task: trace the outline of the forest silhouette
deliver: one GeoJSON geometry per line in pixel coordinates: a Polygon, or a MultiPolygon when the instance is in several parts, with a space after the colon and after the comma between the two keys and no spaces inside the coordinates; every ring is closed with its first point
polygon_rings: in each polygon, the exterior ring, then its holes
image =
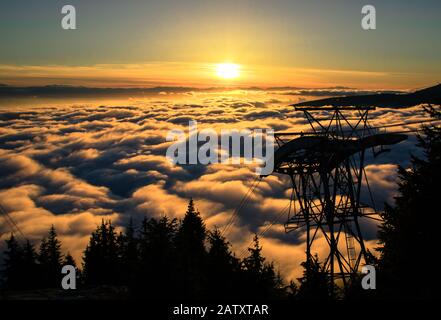
{"type": "MultiPolygon", "coordinates": [[[[395,204],[388,204],[382,215],[383,220],[379,232],[378,258],[373,258],[377,273],[377,290],[363,290],[360,285],[362,275],[355,276],[346,292],[336,288],[337,292],[332,292],[328,276],[322,267],[317,256],[302,263],[303,275],[297,282],[285,283],[273,264],[263,256],[259,238],[255,236],[246,256],[242,260],[234,254],[228,241],[218,229],[208,231],[191,198],[182,221],[164,216],[160,218],[145,218],[140,225],[134,225],[132,220],[123,232],[117,232],[111,221],[103,221],[91,235],[87,246],[83,253],[81,268],[77,267],[70,253],[63,254],[55,227],[51,227],[46,237],[36,246],[27,241],[23,243],[17,240],[12,233],[6,243],[3,265],[1,269],[1,288],[3,296],[7,298],[9,293],[49,288],[60,288],[62,265],[74,265],[77,271],[78,287],[83,290],[99,287],[124,288],[115,298],[128,298],[166,300],[213,300],[217,301],[238,299],[259,300],[305,300],[358,299],[426,299],[435,297],[436,284],[430,271],[433,255],[437,253],[436,229],[439,219],[439,209],[436,203],[441,179],[441,131],[440,127],[426,126],[418,137],[418,145],[424,152],[424,158],[412,157],[410,169],[398,168],[400,182],[395,204]]],[[[428,105],[425,109],[432,118],[441,119],[441,110],[428,105]]]]}

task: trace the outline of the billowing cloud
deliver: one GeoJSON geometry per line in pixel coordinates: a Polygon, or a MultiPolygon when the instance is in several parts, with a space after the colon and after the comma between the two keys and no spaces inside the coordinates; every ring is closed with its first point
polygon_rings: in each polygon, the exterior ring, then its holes
{"type": "MultiPolygon", "coordinates": [[[[298,101],[286,95],[259,90],[251,94],[198,92],[161,95],[161,99],[133,100],[130,106],[104,106],[94,105],[24,108],[12,111],[0,110],[0,202],[28,238],[35,242],[43,236],[51,225],[55,225],[63,242],[63,250],[72,252],[79,262],[90,234],[103,219],[111,219],[119,229],[131,218],[138,222],[145,216],[157,217],[164,215],[180,218],[184,215],[189,198],[193,197],[209,228],[216,226],[222,229],[229,225],[226,234],[237,254],[241,254],[249,243],[254,233],[264,233],[262,239],[265,254],[270,260],[274,259],[284,275],[290,279],[300,276],[301,269],[299,263],[304,260],[304,235],[302,231],[286,234],[283,225],[287,218],[284,211],[289,203],[291,181],[283,175],[272,175],[260,180],[240,210],[236,210],[256,180],[255,165],[173,165],[164,155],[171,142],[166,141],[167,132],[173,129],[188,130],[188,120],[198,120],[198,129],[211,128],[219,133],[222,129],[242,129],[271,128],[277,131],[307,131],[308,125],[301,112],[297,112],[287,104],[298,101]]],[[[366,171],[373,197],[378,208],[386,201],[391,203],[396,192],[396,164],[408,165],[410,153],[419,155],[413,138],[376,157],[369,155],[366,171]]],[[[406,109],[378,109],[372,112],[373,125],[418,121],[426,118],[420,106],[406,109]]],[[[362,225],[371,244],[375,243],[376,223],[363,221],[362,225]]],[[[11,227],[1,218],[0,223],[1,240],[7,238],[11,227]]],[[[411,123],[393,129],[399,131],[417,127],[411,123]]],[[[316,251],[324,256],[324,248],[319,245],[316,251]]],[[[368,202],[369,195],[364,191],[361,197],[368,202]]]]}

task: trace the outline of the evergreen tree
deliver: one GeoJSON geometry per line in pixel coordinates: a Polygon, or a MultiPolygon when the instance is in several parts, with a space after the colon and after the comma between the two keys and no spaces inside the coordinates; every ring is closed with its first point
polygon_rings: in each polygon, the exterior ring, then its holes
{"type": "Polygon", "coordinates": [[[264,266],[265,258],[261,255],[262,248],[260,245],[258,236],[256,234],[253,239],[253,247],[248,248],[249,253],[250,253],[249,257],[248,257],[244,259],[244,263],[246,270],[252,273],[256,274],[260,274],[262,271],[264,266]]]}
{"type": "Polygon", "coordinates": [[[62,264],[63,266],[68,265],[74,266],[75,269],[77,269],[77,266],[75,261],[71,254],[68,252],[65,256],[62,264]]]}
{"type": "MultiPolygon", "coordinates": [[[[136,237],[132,221],[124,232],[117,235],[111,222],[103,221],[91,235],[89,243],[84,252],[82,278],[87,285],[128,285],[135,297],[159,299],[201,299],[205,298],[222,299],[247,297],[258,299],[275,299],[286,296],[280,276],[276,272],[273,264],[265,262],[257,235],[254,239],[254,245],[249,249],[250,255],[242,261],[234,257],[229,244],[218,229],[208,233],[200,214],[195,208],[193,200],[190,200],[185,216],[178,225],[177,220],[164,217],[160,219],[144,219],[139,238],[136,237]],[[207,239],[208,251],[205,245],[207,239]]],[[[68,253],[63,257],[60,250],[61,244],[53,225],[47,236],[41,240],[38,255],[28,241],[23,247],[19,245],[13,236],[7,241],[3,272],[5,281],[4,286],[10,289],[22,289],[34,287],[59,287],[62,275],[61,268],[65,265],[72,265],[79,271],[72,256],[68,253]],[[42,279],[41,283],[32,283],[32,279],[42,279]]]]}
{"type": "Polygon", "coordinates": [[[176,283],[179,279],[176,273],[176,266],[177,262],[175,245],[174,241],[176,236],[177,228],[177,220],[164,217],[158,220],[153,218],[149,219],[145,218],[142,223],[140,242],[140,268],[138,272],[135,290],[136,295],[145,297],[150,296],[155,299],[172,299],[176,293],[176,283]]]}
{"type": "Polygon", "coordinates": [[[176,238],[176,242],[178,261],[178,283],[180,288],[179,291],[183,296],[193,298],[202,298],[204,294],[205,278],[205,265],[206,251],[205,247],[206,231],[205,225],[201,217],[199,212],[195,209],[193,200],[190,199],[186,213],[180,225],[176,238]]]}
{"type": "Polygon", "coordinates": [[[75,260],[72,255],[68,252],[65,256],[63,262],[62,261],[62,266],[70,265],[74,267],[75,268],[77,277],[79,277],[80,270],[79,270],[75,261],[75,260]]]}
{"type": "Polygon", "coordinates": [[[128,285],[132,286],[136,281],[135,277],[139,263],[138,240],[135,236],[135,229],[133,225],[133,221],[131,218],[129,224],[126,228],[125,232],[120,234],[118,238],[119,257],[121,262],[120,267],[121,282],[128,285]]]}
{"type": "Polygon", "coordinates": [[[33,245],[27,240],[23,248],[22,267],[22,277],[25,283],[27,288],[34,288],[38,287],[39,279],[38,280],[39,274],[39,269],[37,263],[37,254],[33,245]]]}
{"type": "Polygon", "coordinates": [[[288,285],[287,285],[285,289],[286,289],[286,296],[288,299],[293,300],[297,299],[298,295],[298,293],[299,289],[297,284],[292,280],[291,279],[288,285]]]}
{"type": "Polygon", "coordinates": [[[119,263],[118,254],[119,250],[117,240],[117,236],[115,230],[110,221],[106,222],[102,221],[101,225],[92,233],[89,243],[84,252],[83,261],[83,273],[85,284],[118,284],[120,277],[118,272],[119,270],[119,263]]]}
{"type": "MultiPolygon", "coordinates": [[[[418,145],[424,150],[424,158],[412,157],[410,169],[399,167],[399,194],[395,199],[395,207],[387,205],[382,215],[383,221],[379,234],[380,243],[382,247],[378,248],[381,254],[378,275],[378,289],[384,297],[428,298],[434,296],[437,291],[437,284],[433,280],[434,274],[428,267],[433,256],[438,250],[438,232],[437,227],[440,221],[439,206],[436,201],[439,196],[439,184],[441,180],[441,127],[426,127],[422,135],[418,136],[418,145]]],[[[435,119],[441,119],[441,111],[430,106],[424,109],[435,119]]]]}
{"type": "Polygon", "coordinates": [[[301,264],[304,269],[303,273],[303,277],[298,279],[300,283],[300,286],[297,294],[297,298],[301,300],[330,300],[333,296],[332,291],[332,287],[330,281],[329,276],[323,269],[320,263],[319,264],[317,254],[301,264]]]}
{"type": "Polygon", "coordinates": [[[12,233],[9,239],[10,240],[6,240],[6,245],[7,247],[4,253],[4,257],[3,268],[2,272],[4,280],[3,281],[3,287],[9,289],[19,289],[23,287],[21,270],[22,260],[22,249],[12,233]]]}
{"type": "Polygon", "coordinates": [[[199,258],[205,254],[205,246],[206,230],[205,225],[201,217],[199,212],[195,209],[193,199],[190,199],[188,207],[185,215],[181,223],[177,236],[181,249],[185,250],[189,253],[195,257],[199,258]]]}
{"type": "Polygon", "coordinates": [[[208,233],[209,250],[207,256],[207,288],[211,297],[216,300],[237,297],[239,293],[234,286],[240,282],[240,277],[239,273],[240,269],[240,265],[239,261],[232,253],[230,249],[230,245],[222,235],[218,228],[213,231],[208,233]]]}
{"type": "Polygon", "coordinates": [[[253,241],[253,246],[248,249],[250,255],[243,260],[244,272],[244,276],[246,280],[246,286],[248,291],[247,295],[252,298],[257,299],[276,299],[285,295],[283,286],[283,282],[279,274],[275,270],[274,264],[265,262],[265,258],[262,254],[262,248],[260,245],[258,236],[255,234],[253,241]]]}
{"type": "Polygon", "coordinates": [[[38,260],[40,264],[42,285],[44,287],[57,287],[60,285],[61,277],[62,260],[61,247],[61,242],[58,240],[56,231],[53,224],[49,230],[47,238],[42,239],[38,256],[38,260]]]}

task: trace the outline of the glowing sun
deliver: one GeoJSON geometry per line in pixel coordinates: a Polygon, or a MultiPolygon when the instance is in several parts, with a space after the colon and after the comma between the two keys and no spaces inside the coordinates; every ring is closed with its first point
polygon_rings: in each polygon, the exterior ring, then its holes
{"type": "Polygon", "coordinates": [[[240,74],[239,69],[240,71],[240,66],[236,64],[230,63],[222,63],[216,65],[216,75],[219,77],[226,79],[232,79],[237,78],[240,74]]]}

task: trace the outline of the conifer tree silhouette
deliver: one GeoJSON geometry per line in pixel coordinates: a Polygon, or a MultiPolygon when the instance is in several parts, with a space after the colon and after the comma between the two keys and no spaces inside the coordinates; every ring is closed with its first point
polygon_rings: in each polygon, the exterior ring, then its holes
{"type": "Polygon", "coordinates": [[[281,297],[284,291],[283,282],[280,276],[276,271],[273,263],[267,263],[265,258],[262,254],[262,248],[259,242],[259,237],[255,234],[252,247],[248,248],[249,256],[243,259],[244,273],[248,294],[251,298],[258,299],[276,299],[281,297]]]}
{"type": "Polygon", "coordinates": [[[320,263],[319,263],[317,255],[311,257],[306,261],[301,264],[304,269],[302,278],[299,278],[300,286],[297,295],[297,299],[304,300],[330,300],[333,296],[330,280],[328,275],[323,269],[320,263]]]}
{"type": "Polygon", "coordinates": [[[120,282],[127,285],[132,286],[136,281],[135,277],[137,273],[137,269],[139,266],[138,240],[135,235],[135,229],[131,218],[129,224],[126,228],[124,233],[120,233],[117,240],[119,253],[118,255],[120,260],[120,282]]]}
{"type": "Polygon", "coordinates": [[[215,230],[208,233],[209,250],[207,256],[207,289],[210,297],[218,301],[222,299],[223,300],[239,296],[239,293],[236,287],[240,287],[239,282],[241,281],[239,273],[241,272],[239,259],[234,256],[230,249],[230,245],[222,235],[219,229],[216,228],[215,230]]]}
{"type": "Polygon", "coordinates": [[[138,238],[132,220],[123,233],[117,235],[111,222],[103,220],[92,234],[83,255],[82,271],[78,269],[72,256],[68,253],[63,257],[59,240],[54,225],[50,229],[47,236],[41,240],[38,255],[30,242],[22,246],[16,240],[12,234],[8,242],[2,272],[4,280],[1,287],[8,289],[25,289],[37,287],[59,287],[61,278],[61,266],[66,265],[73,265],[88,288],[103,285],[128,286],[133,298],[163,299],[180,301],[210,298],[219,300],[245,297],[259,299],[285,297],[280,276],[276,272],[273,264],[265,262],[257,235],[254,239],[253,247],[249,248],[250,255],[242,261],[236,258],[230,249],[230,245],[218,229],[208,232],[202,219],[191,198],[184,218],[179,222],[167,217],[144,219],[138,238]],[[33,283],[31,279],[41,279],[41,282],[33,283]]]}
{"type": "Polygon", "coordinates": [[[183,296],[198,299],[203,297],[206,278],[205,270],[206,256],[205,242],[206,236],[206,230],[205,225],[201,217],[199,212],[195,209],[193,199],[190,199],[186,213],[180,224],[176,237],[176,243],[178,263],[178,268],[177,273],[178,277],[179,291],[183,296]]]}
{"type": "Polygon", "coordinates": [[[58,240],[56,230],[53,224],[49,230],[47,238],[43,238],[40,245],[40,249],[38,255],[38,260],[40,265],[41,275],[41,286],[46,287],[57,287],[60,285],[61,277],[62,260],[61,247],[61,242],[58,240]]]}
{"type": "Polygon", "coordinates": [[[140,267],[136,279],[135,294],[144,297],[150,297],[156,299],[173,299],[176,292],[175,287],[178,279],[175,271],[176,265],[176,251],[174,242],[177,230],[177,220],[168,218],[164,216],[158,220],[153,218],[149,219],[145,218],[142,223],[141,234],[139,241],[140,259],[140,267]]]}
{"type": "Polygon", "coordinates": [[[75,261],[71,254],[68,252],[65,256],[62,264],[63,266],[67,265],[71,265],[72,266],[76,269],[77,269],[77,266],[75,261]]]}
{"type": "Polygon", "coordinates": [[[21,276],[25,284],[25,288],[34,288],[38,287],[39,279],[39,267],[37,263],[37,254],[34,247],[27,239],[23,247],[22,254],[23,254],[22,261],[22,269],[21,276]]]}
{"type": "Polygon", "coordinates": [[[89,243],[84,252],[83,259],[83,273],[85,284],[116,284],[120,281],[120,276],[118,272],[119,266],[117,236],[114,228],[110,221],[105,223],[104,219],[101,224],[92,234],[89,243]]]}
{"type": "Polygon", "coordinates": [[[2,272],[3,278],[3,282],[2,287],[9,289],[18,289],[22,288],[22,281],[20,271],[21,271],[22,257],[22,249],[12,233],[9,238],[6,242],[6,249],[4,253],[4,259],[2,272]]]}
{"type": "MultiPolygon", "coordinates": [[[[433,281],[433,273],[430,268],[433,255],[438,251],[438,227],[440,223],[440,213],[438,202],[441,179],[441,128],[430,126],[423,129],[423,134],[418,136],[418,146],[424,150],[424,158],[412,157],[410,170],[400,167],[398,171],[400,180],[399,187],[399,194],[395,199],[395,206],[386,205],[385,211],[382,215],[383,221],[379,234],[380,244],[383,245],[377,249],[381,254],[378,267],[378,290],[383,298],[430,298],[435,296],[438,290],[436,281],[433,281]]],[[[424,108],[433,119],[441,119],[441,109],[429,106],[424,108]]]]}
{"type": "Polygon", "coordinates": [[[41,274],[36,261],[37,256],[33,245],[27,240],[23,246],[19,244],[15,237],[11,234],[10,240],[6,240],[7,247],[4,253],[4,260],[1,274],[3,275],[2,287],[9,289],[30,289],[38,287],[41,274]]]}

